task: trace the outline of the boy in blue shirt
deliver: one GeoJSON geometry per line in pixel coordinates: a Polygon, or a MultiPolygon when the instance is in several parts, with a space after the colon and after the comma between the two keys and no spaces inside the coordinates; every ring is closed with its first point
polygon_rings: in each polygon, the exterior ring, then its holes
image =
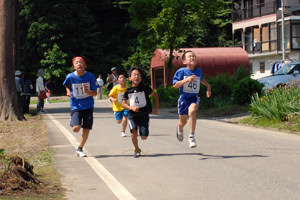
{"type": "Polygon", "coordinates": [[[200,83],[204,84],[207,88],[206,96],[209,98],[211,95],[211,86],[207,81],[203,79],[202,72],[201,68],[196,68],[196,55],[191,51],[186,51],[182,56],[182,61],[185,67],[178,69],[175,74],[173,78],[173,85],[175,88],[179,88],[180,96],[178,103],[178,108],[179,120],[178,125],[176,131],[177,138],[181,143],[183,140],[183,129],[187,122],[187,118],[189,117],[189,125],[190,129],[189,140],[189,147],[193,148],[197,146],[196,141],[194,137],[197,116],[196,115],[197,110],[199,106],[200,102],[198,95],[200,88],[200,83]]]}
{"type": "Polygon", "coordinates": [[[78,147],[76,151],[76,155],[80,157],[85,157],[86,155],[82,150],[88,138],[89,133],[92,128],[93,122],[93,115],[94,101],[93,96],[97,96],[97,89],[99,86],[94,75],[91,73],[86,71],[86,62],[83,57],[77,56],[79,57],[74,57],[72,61],[73,65],[75,71],[67,75],[65,80],[63,83],[66,89],[67,96],[70,97],[71,113],[71,120],[70,125],[74,132],[79,132],[82,127],[83,129],[83,133],[78,147]]]}

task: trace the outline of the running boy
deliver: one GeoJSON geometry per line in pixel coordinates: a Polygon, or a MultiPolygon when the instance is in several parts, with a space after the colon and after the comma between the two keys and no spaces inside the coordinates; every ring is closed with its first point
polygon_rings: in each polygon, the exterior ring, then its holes
{"type": "Polygon", "coordinates": [[[122,123],[122,128],[121,135],[122,137],[126,137],[126,133],[125,132],[127,124],[128,118],[128,110],[123,107],[122,104],[122,99],[124,95],[125,90],[129,87],[126,86],[126,79],[124,74],[119,74],[117,80],[120,83],[115,86],[112,89],[109,94],[109,98],[111,101],[113,105],[112,109],[113,109],[115,117],[116,120],[118,124],[122,123]]]}
{"type": "Polygon", "coordinates": [[[138,129],[142,140],[146,140],[149,134],[149,115],[152,111],[152,106],[150,100],[149,95],[153,95],[155,102],[155,108],[153,112],[155,114],[157,114],[159,101],[156,93],[154,93],[152,89],[148,86],[141,84],[142,78],[141,74],[141,70],[137,67],[132,67],[129,71],[129,79],[132,83],[131,87],[130,87],[125,91],[122,102],[122,105],[124,108],[129,110],[129,117],[128,115],[129,123],[129,127],[131,132],[132,142],[135,148],[134,153],[134,157],[139,157],[141,154],[141,150],[138,145],[138,129]],[[129,105],[126,103],[129,99],[129,105]]]}
{"type": "Polygon", "coordinates": [[[180,96],[178,103],[178,108],[179,120],[178,125],[176,131],[177,138],[181,143],[183,140],[183,129],[187,122],[187,118],[189,117],[189,126],[190,130],[189,139],[189,147],[193,148],[197,146],[196,141],[194,136],[196,124],[196,112],[199,106],[200,100],[198,95],[200,88],[200,83],[204,84],[207,88],[206,96],[209,98],[211,95],[211,87],[209,83],[204,79],[203,80],[202,71],[200,68],[196,68],[196,55],[191,51],[186,51],[182,56],[182,61],[185,67],[178,69],[175,74],[173,78],[173,85],[175,88],[179,88],[180,96]]]}
{"type": "Polygon", "coordinates": [[[93,115],[94,101],[93,96],[97,96],[97,89],[99,86],[94,75],[91,73],[85,70],[87,66],[86,61],[83,57],[77,56],[79,57],[74,57],[72,61],[73,65],[75,71],[67,75],[63,83],[66,89],[67,96],[70,97],[71,113],[71,120],[70,125],[74,132],[79,132],[82,127],[83,131],[80,141],[79,145],[76,151],[76,155],[80,157],[84,157],[87,155],[83,152],[83,148],[88,138],[90,130],[92,129],[93,121],[93,115]]]}

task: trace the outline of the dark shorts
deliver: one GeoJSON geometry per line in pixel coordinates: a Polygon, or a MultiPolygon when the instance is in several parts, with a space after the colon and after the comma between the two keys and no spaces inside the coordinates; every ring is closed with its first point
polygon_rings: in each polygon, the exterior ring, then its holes
{"type": "Polygon", "coordinates": [[[129,126],[131,133],[132,131],[132,129],[136,129],[138,131],[139,129],[139,135],[142,136],[148,136],[149,134],[149,115],[147,114],[148,115],[138,116],[129,116],[128,118],[129,122],[129,126]]]}
{"type": "Polygon", "coordinates": [[[178,101],[178,114],[181,115],[188,115],[188,111],[189,107],[192,103],[196,103],[199,108],[200,104],[200,98],[197,96],[190,98],[186,98],[180,97],[178,101]]]}
{"type": "Polygon", "coordinates": [[[70,126],[72,127],[77,125],[81,125],[82,128],[91,130],[93,125],[93,108],[88,108],[90,109],[82,110],[72,110],[71,113],[71,119],[70,126]]]}

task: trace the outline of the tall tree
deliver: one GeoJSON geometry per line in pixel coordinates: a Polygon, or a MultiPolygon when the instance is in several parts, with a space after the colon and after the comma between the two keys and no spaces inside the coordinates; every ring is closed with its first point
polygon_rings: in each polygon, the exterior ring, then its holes
{"type": "Polygon", "coordinates": [[[13,49],[18,46],[14,44],[15,40],[15,26],[16,0],[9,0],[11,1],[4,0],[0,0],[0,42],[0,84],[0,119],[1,121],[8,120],[23,120],[25,119],[18,105],[17,98],[16,88],[14,75],[15,69],[15,54],[18,50],[13,49]]]}
{"type": "Polygon", "coordinates": [[[129,8],[129,12],[132,18],[131,25],[141,31],[139,37],[142,48],[152,52],[157,48],[168,49],[170,53],[168,61],[166,62],[167,70],[167,79],[173,71],[172,63],[174,50],[182,48],[184,44],[188,43],[187,39],[191,38],[192,34],[200,31],[204,32],[203,27],[203,22],[207,21],[212,14],[210,14],[217,11],[223,1],[219,0],[216,1],[206,0],[137,0],[132,0],[129,8]]]}

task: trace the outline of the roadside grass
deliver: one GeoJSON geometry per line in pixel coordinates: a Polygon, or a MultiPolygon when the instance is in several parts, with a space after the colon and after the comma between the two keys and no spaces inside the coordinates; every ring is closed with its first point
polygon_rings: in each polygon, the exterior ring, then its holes
{"type": "Polygon", "coordinates": [[[4,122],[0,124],[0,176],[1,176],[13,168],[12,158],[17,156],[22,158],[23,162],[27,162],[33,165],[34,176],[39,182],[39,184],[28,183],[28,181],[21,181],[24,183],[26,182],[26,186],[21,184],[17,186],[15,182],[10,182],[17,178],[12,177],[8,180],[4,180],[5,188],[6,192],[10,188],[12,192],[1,193],[3,188],[0,188],[0,199],[25,199],[32,200],[41,199],[45,200],[52,199],[63,199],[65,190],[62,186],[60,180],[60,176],[56,170],[52,158],[54,152],[49,149],[49,143],[46,129],[40,115],[36,115],[34,110],[30,110],[31,115],[25,115],[27,120],[25,121],[4,122]],[[18,187],[18,190],[14,190],[14,187],[18,187]]]}
{"type": "Polygon", "coordinates": [[[288,122],[286,121],[284,122],[276,120],[272,120],[264,118],[260,119],[256,119],[251,117],[247,117],[239,121],[239,123],[256,126],[258,127],[273,128],[277,130],[286,130],[292,133],[295,132],[300,132],[300,122],[288,122]]]}

